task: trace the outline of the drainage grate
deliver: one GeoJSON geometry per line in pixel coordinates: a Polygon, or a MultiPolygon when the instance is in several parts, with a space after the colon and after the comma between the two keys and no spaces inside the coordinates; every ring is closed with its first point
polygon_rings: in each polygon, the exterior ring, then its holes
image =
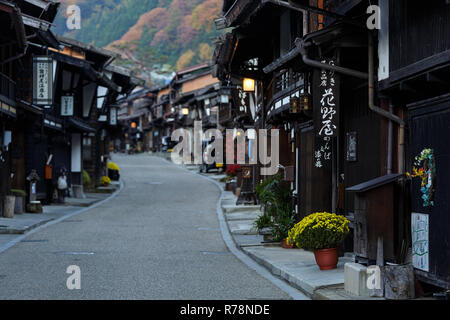
{"type": "Polygon", "coordinates": [[[81,220],[66,220],[61,222],[65,223],[80,223],[84,221],[81,220]]]}
{"type": "Polygon", "coordinates": [[[66,252],[57,252],[54,254],[61,255],[93,255],[96,253],[90,252],[73,252],[70,251],[66,252]]]}
{"type": "Polygon", "coordinates": [[[49,240],[23,240],[20,242],[25,243],[42,243],[49,242],[49,240]]]}

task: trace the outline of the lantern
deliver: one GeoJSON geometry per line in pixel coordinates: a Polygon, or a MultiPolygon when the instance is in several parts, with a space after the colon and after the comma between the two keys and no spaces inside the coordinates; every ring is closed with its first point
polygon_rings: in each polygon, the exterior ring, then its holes
{"type": "Polygon", "coordinates": [[[308,111],[311,110],[311,98],[309,94],[301,94],[299,100],[300,106],[300,110],[304,111],[308,111]]]}
{"type": "Polygon", "coordinates": [[[290,99],[290,113],[299,113],[300,111],[300,98],[296,97],[294,97],[290,99]]]}
{"type": "Polygon", "coordinates": [[[244,78],[243,83],[243,90],[246,92],[254,92],[255,90],[255,80],[253,79],[248,78],[244,78]]]}

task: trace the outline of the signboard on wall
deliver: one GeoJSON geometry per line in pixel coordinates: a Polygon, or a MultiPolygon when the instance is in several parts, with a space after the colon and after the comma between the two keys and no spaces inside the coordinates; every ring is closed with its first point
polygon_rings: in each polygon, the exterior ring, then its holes
{"type": "Polygon", "coordinates": [[[117,108],[111,107],[110,110],[110,125],[113,126],[117,125],[117,108]]]}
{"type": "Polygon", "coordinates": [[[424,271],[429,272],[429,215],[417,213],[413,213],[412,216],[412,263],[414,268],[424,271]]]}
{"type": "Polygon", "coordinates": [[[40,106],[51,106],[53,103],[53,61],[50,57],[46,56],[34,56],[33,59],[33,104],[40,106]]]}
{"type": "Polygon", "coordinates": [[[347,161],[352,162],[356,162],[357,160],[357,133],[355,132],[351,132],[347,134],[347,161]]]}
{"type": "MultiPolygon", "coordinates": [[[[316,169],[330,169],[332,165],[333,139],[339,135],[339,128],[340,88],[340,77],[334,71],[320,70],[315,70],[313,80],[313,93],[315,138],[314,165],[316,169]]],[[[331,59],[322,59],[321,62],[331,65],[335,65],[335,61],[331,59]]]]}
{"type": "MultiPolygon", "coordinates": [[[[339,127],[340,81],[339,76],[334,71],[318,70],[314,74],[313,98],[314,104],[314,123],[317,137],[337,137],[339,133],[339,127]]],[[[334,60],[323,59],[321,63],[326,63],[330,65],[335,65],[334,60]]]]}
{"type": "Polygon", "coordinates": [[[74,96],[70,95],[66,95],[68,96],[62,96],[61,99],[61,116],[73,116],[74,114],[74,96]]]}
{"type": "Polygon", "coordinates": [[[318,169],[330,169],[332,165],[332,137],[315,137],[315,141],[314,162],[314,167],[318,169]]]}

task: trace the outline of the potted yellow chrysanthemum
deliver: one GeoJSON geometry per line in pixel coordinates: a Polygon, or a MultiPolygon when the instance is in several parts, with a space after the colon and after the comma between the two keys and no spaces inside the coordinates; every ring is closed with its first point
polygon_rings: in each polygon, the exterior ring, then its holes
{"type": "Polygon", "coordinates": [[[306,250],[314,251],[316,261],[321,270],[329,270],[337,268],[338,258],[338,247],[349,233],[349,220],[342,216],[325,212],[321,213],[315,213],[305,218],[297,224],[289,231],[288,242],[306,250]]]}
{"type": "Polygon", "coordinates": [[[108,162],[108,166],[107,164],[108,170],[108,177],[113,181],[119,181],[120,177],[120,169],[117,164],[116,164],[113,162],[108,162]]]}

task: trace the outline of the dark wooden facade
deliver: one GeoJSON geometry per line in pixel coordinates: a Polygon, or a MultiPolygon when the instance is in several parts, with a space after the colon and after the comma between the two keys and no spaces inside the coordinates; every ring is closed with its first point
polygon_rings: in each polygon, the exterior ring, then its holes
{"type": "MultiPolygon", "coordinates": [[[[436,168],[434,206],[426,206],[422,197],[420,179],[414,179],[404,186],[409,200],[407,204],[408,214],[403,223],[408,240],[415,241],[411,234],[412,214],[421,214],[428,217],[428,238],[425,244],[427,251],[428,263],[421,267],[416,266],[416,275],[418,279],[434,285],[448,289],[450,288],[450,270],[448,266],[450,260],[449,233],[450,221],[447,214],[450,210],[450,190],[448,180],[450,176],[448,169],[449,157],[448,138],[450,131],[448,124],[450,108],[450,31],[450,5],[445,1],[436,1],[425,6],[417,1],[389,1],[389,49],[384,54],[389,54],[389,76],[379,82],[380,93],[390,99],[392,105],[400,112],[406,113],[405,154],[405,169],[411,172],[416,157],[426,148],[433,149],[436,168]]],[[[413,254],[417,254],[414,242],[410,244],[413,254]]]]}
{"type": "MultiPolygon", "coordinates": [[[[380,1],[382,16],[389,11],[389,30],[383,25],[382,32],[367,30],[367,3],[360,1],[291,1],[287,4],[268,1],[224,1],[224,15],[215,22],[219,28],[234,27],[233,32],[225,35],[218,43],[215,54],[215,73],[222,79],[250,77],[256,80],[259,93],[256,128],[278,128],[281,132],[280,162],[284,166],[295,167],[294,180],[287,174],[288,181],[293,182],[292,189],[299,218],[317,211],[333,211],[345,215],[352,221],[355,243],[364,239],[367,250],[354,249],[364,263],[375,263],[378,238],[383,237],[386,261],[393,263],[408,263],[407,252],[411,245],[411,195],[413,210],[418,210],[417,185],[411,189],[404,175],[411,167],[411,161],[428,143],[438,151],[436,158],[445,159],[446,153],[432,139],[439,134],[448,136],[448,128],[441,122],[446,116],[446,95],[449,89],[448,73],[449,49],[449,5],[444,1],[427,6],[411,1],[380,1]],[[317,109],[317,75],[321,71],[320,62],[326,59],[333,59],[336,65],[346,69],[334,69],[340,78],[337,134],[331,140],[332,159],[326,167],[316,168],[314,162],[317,146],[317,126],[312,112],[291,113],[291,99],[297,92],[312,95],[312,105],[317,109]],[[373,188],[371,199],[384,199],[369,205],[369,212],[361,204],[361,198],[354,188],[397,175],[394,181],[373,188]],[[380,78],[372,94],[367,79],[378,79],[371,71],[378,68],[380,78]],[[379,60],[370,60],[379,49],[379,60]],[[385,226],[379,225],[377,218],[386,222],[385,226]],[[420,121],[427,123],[426,127],[420,126],[420,121]],[[257,58],[257,65],[250,63],[257,58]],[[431,138],[425,139],[426,131],[431,138]],[[407,122],[406,112],[410,112],[407,122]]],[[[441,269],[447,258],[433,260],[429,279],[440,279],[440,285],[448,286],[448,275],[441,269]]],[[[446,199],[439,198],[442,206],[440,212],[448,211],[446,199]]],[[[353,239],[345,244],[345,251],[353,251],[353,239]]],[[[445,240],[445,232],[435,222],[434,227],[445,240]]],[[[436,221],[448,223],[444,217],[435,213],[436,221]]],[[[440,253],[448,249],[436,244],[440,253]]],[[[449,191],[447,187],[440,185],[444,193],[449,191]]]]}
{"type": "MultiPolygon", "coordinates": [[[[111,71],[111,77],[107,77],[104,68],[114,60],[114,55],[102,50],[68,39],[57,38],[50,30],[51,24],[56,15],[59,5],[51,1],[19,1],[0,1],[1,28],[0,59],[0,69],[2,109],[1,116],[2,127],[1,140],[3,146],[6,138],[11,144],[8,153],[8,167],[2,175],[1,199],[14,188],[28,192],[27,175],[35,169],[40,178],[37,188],[37,199],[46,204],[51,203],[57,180],[63,168],[67,173],[69,187],[78,186],[82,188],[83,154],[82,142],[85,135],[92,134],[96,137],[96,133],[102,131],[105,143],[109,134],[103,125],[101,116],[109,113],[112,96],[100,97],[96,90],[87,93],[85,87],[101,86],[106,87],[112,92],[123,91],[126,95],[134,86],[129,76],[122,79],[117,78],[117,74],[111,71]],[[34,77],[33,72],[33,59],[37,56],[51,57],[53,71],[52,101],[45,105],[37,106],[33,96],[34,77]],[[62,115],[61,97],[68,94],[74,95],[73,115],[62,115]],[[97,99],[105,98],[102,108],[95,108],[95,114],[91,111],[97,99]],[[46,174],[46,165],[51,155],[51,175],[46,174]],[[9,41],[3,42],[8,37],[12,37],[9,41]],[[113,81],[121,82],[120,86],[113,81]]],[[[92,154],[97,160],[110,148],[101,147],[101,153],[92,154]]]]}

